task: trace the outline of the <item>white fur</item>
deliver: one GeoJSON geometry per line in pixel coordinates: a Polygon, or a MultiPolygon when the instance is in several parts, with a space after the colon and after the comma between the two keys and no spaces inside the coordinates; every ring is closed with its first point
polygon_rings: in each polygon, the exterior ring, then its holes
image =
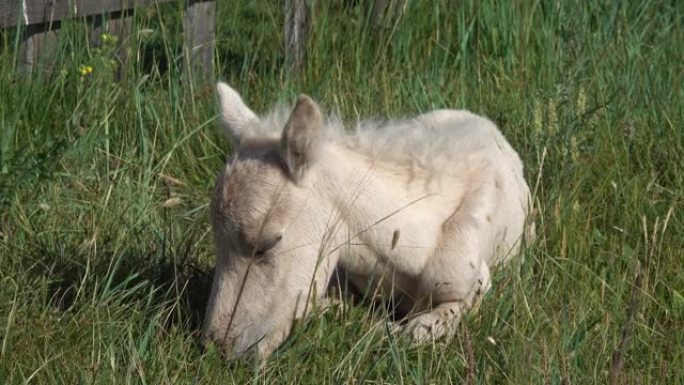
{"type": "Polygon", "coordinates": [[[240,95],[233,89],[224,83],[218,83],[217,88],[219,96],[220,104],[219,104],[222,121],[226,130],[228,135],[239,140],[251,134],[247,129],[250,122],[256,120],[256,116],[244,103],[240,95]]]}
{"type": "Polygon", "coordinates": [[[204,327],[204,336],[236,354],[253,353],[265,358],[287,338],[293,320],[306,314],[314,297],[321,298],[336,266],[344,270],[353,284],[363,291],[380,289],[397,300],[411,315],[405,328],[416,341],[452,335],[462,314],[476,303],[490,286],[490,268],[517,254],[524,234],[532,235],[532,227],[525,229],[530,197],[519,157],[491,121],[463,110],[436,110],[413,118],[383,123],[361,122],[351,134],[346,134],[339,119],[331,118],[321,127],[323,139],[314,161],[300,178],[288,178],[281,165],[283,146],[278,138],[289,118],[302,124],[297,141],[319,131],[316,125],[308,126],[315,113],[286,116],[281,108],[259,120],[244,104],[238,94],[223,83],[218,84],[223,123],[230,127],[229,134],[244,138],[231,165],[219,176],[212,214],[218,257],[216,272],[204,327]]]}

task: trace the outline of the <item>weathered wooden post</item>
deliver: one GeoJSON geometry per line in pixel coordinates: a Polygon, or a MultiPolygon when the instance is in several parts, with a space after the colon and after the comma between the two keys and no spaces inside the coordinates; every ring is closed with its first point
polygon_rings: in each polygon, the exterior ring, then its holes
{"type": "Polygon", "coordinates": [[[58,39],[57,30],[53,28],[51,24],[33,25],[26,25],[23,33],[22,40],[22,44],[20,50],[20,63],[26,72],[31,73],[42,64],[44,71],[49,72],[52,67],[51,63],[44,60],[54,54],[58,39]]]}
{"type": "Polygon", "coordinates": [[[407,0],[374,0],[372,10],[371,19],[375,28],[382,28],[388,20],[392,20],[401,15],[404,11],[407,0]]]}
{"type": "Polygon", "coordinates": [[[124,75],[124,72],[131,55],[131,40],[133,25],[133,17],[131,13],[124,11],[120,17],[109,19],[107,23],[107,32],[112,35],[118,36],[119,40],[116,52],[116,56],[118,61],[117,74],[117,79],[122,79],[124,75]]]}
{"type": "Polygon", "coordinates": [[[54,19],[51,14],[43,15],[37,23],[36,20],[36,15],[30,11],[26,1],[10,0],[0,0],[0,28],[13,27],[19,27],[19,32],[21,35],[21,43],[17,57],[18,65],[28,73],[33,72],[34,67],[38,64],[39,58],[47,56],[46,53],[55,47],[57,39],[56,29],[59,29],[59,21],[54,19]]]}
{"type": "Polygon", "coordinates": [[[185,44],[185,61],[186,79],[192,79],[195,75],[199,75],[201,79],[209,81],[213,76],[213,57],[215,42],[215,15],[216,3],[213,1],[200,2],[196,0],[188,0],[184,22],[185,44]]]}
{"type": "Polygon", "coordinates": [[[389,0],[374,0],[372,9],[371,20],[374,26],[378,27],[383,25],[384,16],[386,11],[389,0]]]}
{"type": "Polygon", "coordinates": [[[285,0],[284,5],[285,22],[284,23],[284,47],[286,64],[291,71],[297,73],[303,68],[306,56],[306,50],[310,26],[310,8],[306,0],[285,0]]]}

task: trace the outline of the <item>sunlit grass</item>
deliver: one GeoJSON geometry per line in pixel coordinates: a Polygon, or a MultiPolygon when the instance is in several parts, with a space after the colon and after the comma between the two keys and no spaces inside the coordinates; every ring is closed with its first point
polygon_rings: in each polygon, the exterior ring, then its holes
{"type": "Polygon", "coordinates": [[[214,178],[231,148],[215,126],[215,95],[211,85],[182,83],[180,8],[174,5],[138,11],[131,51],[142,60],[129,62],[123,81],[114,81],[112,49],[88,47],[87,27],[77,21],[64,23],[51,72],[25,77],[17,67],[15,31],[0,33],[0,383],[369,383],[607,383],[633,296],[637,301],[633,329],[623,351],[624,365],[617,375],[623,383],[684,383],[684,297],[683,242],[684,74],[684,6],[677,2],[424,2],[411,2],[404,13],[381,30],[369,26],[365,7],[340,1],[318,3],[305,71],[295,76],[282,67],[280,6],[267,1],[236,1],[219,5],[217,40],[218,77],[234,85],[258,112],[305,91],[319,100],[326,111],[339,110],[349,123],[360,117],[409,115],[435,108],[467,108],[494,119],[524,160],[527,178],[534,191],[538,240],[524,251],[524,259],[494,274],[494,286],[477,312],[468,315],[453,342],[415,347],[372,330],[383,329],[385,317],[362,306],[335,307],[303,323],[264,368],[225,362],[215,350],[201,351],[197,337],[210,281],[213,252],[207,209],[214,178]],[[644,277],[635,291],[637,271],[644,277]]]}

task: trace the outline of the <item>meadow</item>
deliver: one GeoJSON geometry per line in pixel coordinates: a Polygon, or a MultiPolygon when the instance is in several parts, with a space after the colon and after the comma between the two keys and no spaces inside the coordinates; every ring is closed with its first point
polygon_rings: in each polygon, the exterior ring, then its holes
{"type": "Polygon", "coordinates": [[[479,309],[465,317],[454,340],[419,347],[370,330],[388,320],[384,312],[360,304],[337,306],[299,324],[292,336],[263,367],[223,360],[216,349],[200,349],[198,336],[215,258],[207,209],[216,176],[232,149],[217,124],[213,78],[184,83],[180,69],[182,37],[180,3],[137,10],[129,63],[122,70],[123,80],[115,81],[112,43],[93,48],[86,23],[65,21],[50,73],[39,68],[29,77],[17,65],[17,31],[0,31],[0,384],[161,384],[330,383],[445,384],[684,384],[684,19],[684,1],[460,1],[409,2],[404,12],[381,28],[372,27],[364,1],[320,1],[315,12],[305,65],[299,74],[286,69],[282,49],[282,9],[276,2],[237,0],[218,4],[216,77],[233,85],[256,111],[264,112],[277,101],[292,103],[300,91],[315,97],[326,111],[339,111],[350,126],[360,117],[408,116],[436,108],[465,108],[493,119],[523,159],[534,199],[537,238],[510,267],[494,272],[493,285],[479,309]]]}

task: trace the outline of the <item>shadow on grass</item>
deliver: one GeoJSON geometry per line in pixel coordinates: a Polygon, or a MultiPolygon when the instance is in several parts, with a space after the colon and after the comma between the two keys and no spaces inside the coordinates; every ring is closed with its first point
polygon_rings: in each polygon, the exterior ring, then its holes
{"type": "Polygon", "coordinates": [[[212,280],[213,270],[197,264],[193,248],[196,239],[192,236],[167,251],[163,246],[157,249],[154,245],[147,249],[130,248],[116,254],[112,252],[110,239],[99,243],[97,255],[88,255],[88,251],[80,247],[68,247],[52,244],[38,244],[33,246],[33,252],[19,261],[28,281],[46,282],[48,302],[44,305],[63,312],[76,311],[92,305],[138,306],[148,303],[141,311],[156,314],[161,311],[169,316],[164,317],[162,327],[169,328],[176,326],[193,333],[201,328],[212,280]]]}

